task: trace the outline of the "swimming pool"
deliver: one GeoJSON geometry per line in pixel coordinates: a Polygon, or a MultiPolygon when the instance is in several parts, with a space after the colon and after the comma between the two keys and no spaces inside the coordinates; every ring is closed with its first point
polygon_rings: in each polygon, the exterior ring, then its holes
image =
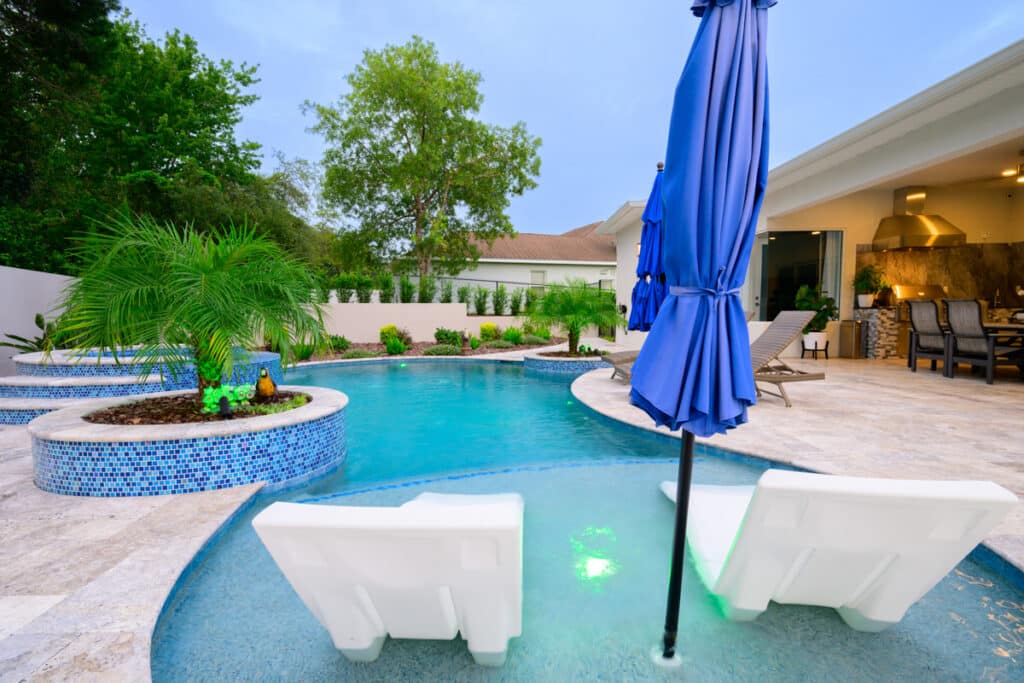
{"type": "MultiPolygon", "coordinates": [[[[664,672],[651,666],[647,653],[661,635],[673,510],[657,490],[658,481],[674,478],[678,443],[609,423],[571,399],[568,379],[529,375],[516,365],[478,362],[409,362],[312,369],[289,374],[288,382],[339,388],[350,396],[348,460],[343,471],[300,491],[262,500],[238,518],[183,581],[153,637],[154,680],[616,680],[893,680],[897,678],[1019,680],[1024,676],[1024,596],[968,560],[908,612],[905,622],[879,635],[853,632],[829,609],[775,605],[749,625],[722,620],[692,570],[685,575],[680,641],[685,671],[664,672]],[[523,637],[511,640],[507,665],[497,671],[475,667],[463,641],[389,641],[375,664],[352,664],[343,658],[282,577],[250,527],[252,516],[272,501],[283,499],[345,505],[394,505],[427,490],[466,493],[519,491],[525,499],[523,637]]],[[[759,467],[704,455],[695,464],[695,481],[710,483],[752,483],[760,474],[759,467]]]]}

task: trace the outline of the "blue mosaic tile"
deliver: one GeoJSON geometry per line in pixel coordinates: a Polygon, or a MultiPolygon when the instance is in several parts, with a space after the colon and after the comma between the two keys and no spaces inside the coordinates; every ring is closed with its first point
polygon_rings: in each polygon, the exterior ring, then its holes
{"type": "Polygon", "coordinates": [[[36,485],[43,490],[64,495],[114,497],[178,494],[212,490],[265,481],[275,488],[289,487],[294,480],[302,481],[319,476],[340,466],[346,457],[345,408],[311,421],[256,432],[192,439],[128,442],[74,442],[33,438],[33,454],[36,485]]]}
{"type": "MultiPolygon", "coordinates": [[[[117,365],[92,363],[88,361],[76,363],[58,364],[50,363],[42,364],[19,362],[15,361],[16,373],[23,376],[38,376],[52,378],[97,377],[138,377],[138,367],[129,362],[117,365]]],[[[267,367],[272,379],[277,383],[284,383],[284,377],[279,354],[268,352],[254,352],[244,360],[234,364],[233,371],[228,383],[235,384],[256,382],[261,367],[267,367]]],[[[197,384],[197,378],[194,366],[188,365],[175,375],[165,366],[154,367],[153,374],[164,374],[164,390],[172,390],[194,388],[197,384]]],[[[50,393],[32,394],[37,397],[66,398],[71,396],[60,396],[50,393]]],[[[95,396],[114,396],[145,392],[130,391],[125,393],[95,394],[95,396]]],[[[27,396],[30,394],[7,394],[10,395],[27,396]]]]}
{"type": "Polygon", "coordinates": [[[114,384],[88,384],[49,386],[44,384],[34,385],[10,385],[0,384],[0,398],[44,398],[61,399],[113,397],[172,390],[186,388],[169,382],[143,383],[125,378],[124,383],[114,384]]]}
{"type": "Polygon", "coordinates": [[[524,359],[524,370],[548,374],[577,375],[602,367],[612,368],[600,358],[572,360],[550,360],[528,356],[524,359]]]}
{"type": "Polygon", "coordinates": [[[28,410],[12,409],[0,409],[0,425],[19,425],[28,423],[33,419],[47,413],[51,412],[56,409],[32,409],[28,410]]]}

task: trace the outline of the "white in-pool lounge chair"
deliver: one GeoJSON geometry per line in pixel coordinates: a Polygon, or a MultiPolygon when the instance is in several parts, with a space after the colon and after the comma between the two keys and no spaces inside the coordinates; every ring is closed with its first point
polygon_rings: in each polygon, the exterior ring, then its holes
{"type": "MultiPolygon", "coordinates": [[[[752,620],[767,608],[769,600],[785,604],[817,605],[835,608],[850,627],[863,631],[879,631],[900,621],[909,607],[928,592],[988,534],[1017,502],[1013,493],[991,482],[912,481],[833,476],[769,469],[755,486],[692,486],[688,513],[687,540],[693,562],[704,585],[721,600],[726,617],[739,621],[752,620]]],[[[676,483],[663,481],[660,489],[675,502],[676,483]]]]}
{"type": "Polygon", "coordinates": [[[328,630],[336,647],[351,661],[374,661],[378,656],[387,635],[396,638],[453,639],[460,631],[477,663],[496,667],[504,663],[509,639],[521,634],[523,500],[516,494],[470,496],[425,494],[398,507],[344,507],[276,502],[255,517],[252,525],[286,578],[319,622],[328,630]]]}

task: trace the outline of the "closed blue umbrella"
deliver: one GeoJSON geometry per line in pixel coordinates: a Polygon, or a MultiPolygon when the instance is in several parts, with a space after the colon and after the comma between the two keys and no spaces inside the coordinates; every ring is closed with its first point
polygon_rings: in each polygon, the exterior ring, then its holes
{"type": "Polygon", "coordinates": [[[627,329],[634,330],[647,331],[651,329],[667,291],[664,285],[664,273],[661,261],[661,225],[663,217],[663,209],[661,187],[664,164],[659,162],[658,171],[642,216],[643,225],[642,229],[638,262],[636,272],[638,280],[633,289],[631,312],[627,329]]]}
{"type": "Polygon", "coordinates": [[[674,657],[694,435],[707,436],[744,424],[755,396],[746,322],[739,294],[746,272],[767,179],[768,145],[766,38],[767,9],[777,0],[701,0],[693,3],[693,11],[702,20],[676,90],[669,133],[663,189],[664,217],[661,255],[670,292],[633,368],[631,398],[659,424],[684,430],[678,481],[676,524],[662,657],[674,657]]]}

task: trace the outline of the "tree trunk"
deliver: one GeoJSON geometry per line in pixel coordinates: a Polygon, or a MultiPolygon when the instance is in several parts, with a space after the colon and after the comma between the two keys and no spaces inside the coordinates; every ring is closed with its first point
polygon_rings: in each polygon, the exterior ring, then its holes
{"type": "Polygon", "coordinates": [[[569,351],[571,355],[575,355],[578,351],[578,347],[580,335],[580,331],[577,327],[570,326],[568,329],[568,337],[569,351]]]}

